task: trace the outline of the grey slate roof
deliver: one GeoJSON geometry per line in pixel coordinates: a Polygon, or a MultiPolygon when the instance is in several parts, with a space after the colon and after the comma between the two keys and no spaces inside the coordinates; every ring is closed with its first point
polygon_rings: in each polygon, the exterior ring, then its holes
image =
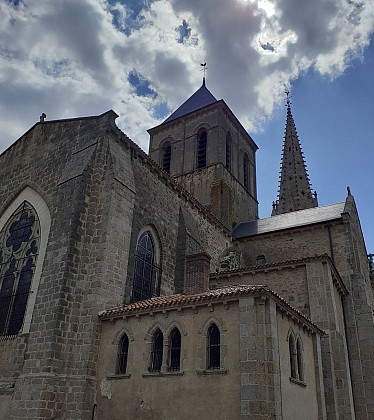
{"type": "Polygon", "coordinates": [[[188,99],[173,113],[163,122],[163,124],[185,115],[189,113],[204,107],[218,101],[206,87],[204,82],[203,85],[188,99]]]}
{"type": "Polygon", "coordinates": [[[335,204],[291,212],[253,221],[241,223],[236,226],[233,233],[238,239],[276,231],[309,225],[335,219],[339,219],[344,210],[345,202],[335,204]]]}

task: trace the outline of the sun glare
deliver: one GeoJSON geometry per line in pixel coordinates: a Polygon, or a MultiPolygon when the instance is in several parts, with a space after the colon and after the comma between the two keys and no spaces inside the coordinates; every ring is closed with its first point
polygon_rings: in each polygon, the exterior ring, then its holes
{"type": "Polygon", "coordinates": [[[257,4],[258,9],[262,9],[266,14],[269,17],[274,15],[275,13],[275,9],[274,2],[271,0],[237,0],[244,5],[247,4],[257,4]]]}

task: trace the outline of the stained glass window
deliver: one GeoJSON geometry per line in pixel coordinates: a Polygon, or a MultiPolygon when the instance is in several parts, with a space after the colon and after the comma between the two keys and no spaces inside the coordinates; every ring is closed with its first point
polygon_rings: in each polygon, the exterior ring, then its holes
{"type": "Polygon", "coordinates": [[[134,276],[133,281],[132,297],[131,299],[133,302],[150,298],[159,294],[159,283],[160,271],[155,259],[155,246],[150,231],[145,231],[140,237],[138,241],[135,256],[134,276]]]}
{"type": "Polygon", "coordinates": [[[19,333],[22,327],[35,268],[39,250],[40,236],[40,224],[36,213],[30,204],[25,201],[10,218],[0,233],[0,335],[14,335],[19,333]]]}

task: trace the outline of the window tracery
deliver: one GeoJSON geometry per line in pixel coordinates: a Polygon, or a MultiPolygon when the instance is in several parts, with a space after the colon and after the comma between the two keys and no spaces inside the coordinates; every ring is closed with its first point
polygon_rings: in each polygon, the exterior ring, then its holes
{"type": "Polygon", "coordinates": [[[155,244],[150,231],[147,230],[139,237],[135,253],[135,259],[133,283],[132,295],[131,299],[133,302],[150,298],[159,294],[159,286],[160,270],[155,257],[155,244]]]}
{"type": "Polygon", "coordinates": [[[22,327],[25,315],[29,294],[39,252],[40,238],[40,225],[38,217],[34,209],[28,202],[24,201],[18,209],[13,214],[0,233],[0,335],[15,335],[19,333],[22,327]]]}

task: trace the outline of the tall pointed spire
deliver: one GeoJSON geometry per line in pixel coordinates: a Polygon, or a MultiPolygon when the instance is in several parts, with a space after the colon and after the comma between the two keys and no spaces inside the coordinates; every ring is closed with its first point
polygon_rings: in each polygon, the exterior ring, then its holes
{"type": "Polygon", "coordinates": [[[286,92],[287,98],[287,116],[282,156],[279,188],[277,201],[273,203],[272,215],[276,215],[318,206],[317,195],[315,192],[313,195],[307,172],[306,166],[292,113],[289,92],[286,92]]]}

